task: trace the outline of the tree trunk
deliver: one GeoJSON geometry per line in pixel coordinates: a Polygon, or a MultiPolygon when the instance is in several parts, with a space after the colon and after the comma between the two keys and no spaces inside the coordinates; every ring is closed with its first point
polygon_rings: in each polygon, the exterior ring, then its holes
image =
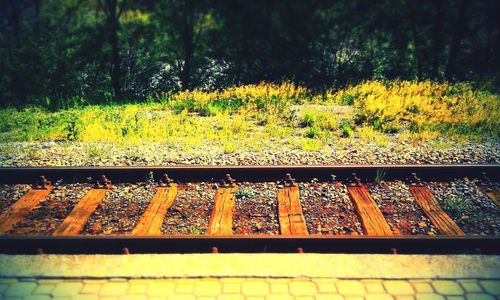
{"type": "Polygon", "coordinates": [[[412,33],[413,42],[414,46],[414,50],[415,60],[417,68],[417,79],[421,79],[423,71],[422,70],[422,63],[420,55],[420,46],[421,44],[416,25],[416,15],[413,2],[412,1],[412,6],[410,12],[410,17],[412,33]]]}
{"type": "Polygon", "coordinates": [[[109,33],[109,42],[111,46],[112,50],[112,66],[110,74],[112,81],[112,85],[116,99],[121,97],[121,85],[120,58],[118,38],[118,25],[117,4],[117,0],[106,0],[107,12],[107,21],[109,33]]]}
{"type": "Polygon", "coordinates": [[[35,16],[37,19],[40,15],[40,10],[41,0],[34,0],[35,10],[35,16]]]}
{"type": "Polygon", "coordinates": [[[462,0],[459,7],[459,14],[456,22],[455,29],[453,35],[449,53],[448,58],[447,64],[445,72],[445,76],[447,80],[452,80],[455,73],[456,72],[455,67],[455,61],[460,49],[460,45],[463,38],[465,32],[466,10],[468,2],[467,0],[462,0]]]}
{"type": "Polygon", "coordinates": [[[193,51],[193,41],[194,19],[194,8],[193,4],[191,0],[186,0],[184,4],[184,11],[183,42],[184,61],[181,75],[181,79],[182,89],[186,90],[190,89],[191,81],[191,74],[193,51]]]}
{"type": "Polygon", "coordinates": [[[433,38],[434,42],[433,59],[431,73],[431,78],[435,80],[441,79],[441,76],[439,75],[439,71],[441,63],[441,55],[443,44],[443,32],[445,13],[446,13],[443,6],[443,0],[439,0],[435,2],[436,13],[435,20],[433,27],[433,38]]]}
{"type": "Polygon", "coordinates": [[[9,20],[11,24],[12,25],[14,38],[16,42],[16,47],[19,48],[21,44],[20,37],[20,13],[18,10],[16,2],[11,0],[6,1],[6,6],[8,13],[9,20]]]}

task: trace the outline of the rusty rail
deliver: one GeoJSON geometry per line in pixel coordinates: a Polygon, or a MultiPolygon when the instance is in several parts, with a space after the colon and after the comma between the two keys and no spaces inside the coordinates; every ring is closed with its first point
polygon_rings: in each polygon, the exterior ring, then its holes
{"type": "Polygon", "coordinates": [[[306,253],[340,253],[423,254],[500,254],[499,237],[472,236],[464,237],[427,236],[383,237],[351,236],[316,236],[241,236],[221,237],[205,236],[157,236],[145,237],[123,236],[77,236],[69,237],[37,236],[0,236],[0,253],[19,254],[35,254],[39,253],[52,254],[98,254],[179,253],[214,253],[214,249],[219,253],[292,253],[302,251],[306,253]]]}
{"type": "Polygon", "coordinates": [[[486,176],[495,182],[500,176],[500,164],[475,164],[447,165],[441,164],[439,165],[274,165],[252,166],[162,166],[140,167],[6,167],[0,168],[0,184],[25,183],[31,183],[37,181],[41,175],[54,182],[60,179],[67,181],[84,181],[90,178],[94,180],[100,178],[104,174],[114,182],[127,182],[142,181],[151,177],[155,178],[161,178],[166,174],[176,181],[184,182],[217,181],[229,174],[237,181],[274,181],[283,179],[288,172],[299,181],[308,181],[312,179],[323,181],[331,180],[333,174],[337,180],[351,180],[353,172],[364,181],[373,181],[379,172],[383,171],[386,180],[411,178],[413,172],[426,181],[436,180],[445,181],[450,179],[467,177],[472,178],[482,178],[486,176]]]}

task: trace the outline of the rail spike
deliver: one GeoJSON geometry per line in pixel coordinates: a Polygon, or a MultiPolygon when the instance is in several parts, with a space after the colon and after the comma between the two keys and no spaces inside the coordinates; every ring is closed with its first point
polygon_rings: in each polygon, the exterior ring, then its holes
{"type": "Polygon", "coordinates": [[[296,181],[296,179],[292,177],[290,173],[286,173],[285,175],[285,179],[283,180],[284,186],[285,186],[289,187],[294,185],[296,181]]]}
{"type": "Polygon", "coordinates": [[[485,186],[489,186],[493,185],[493,184],[490,178],[488,177],[486,172],[483,172],[481,173],[482,177],[480,183],[480,185],[485,186]]]}
{"type": "Polygon", "coordinates": [[[352,186],[361,186],[361,180],[357,175],[356,173],[352,173],[352,177],[349,182],[349,185],[352,186]]]}
{"type": "Polygon", "coordinates": [[[95,188],[100,189],[111,189],[112,187],[111,181],[104,175],[101,175],[101,180],[97,180],[95,187],[95,188]]]}
{"type": "Polygon", "coordinates": [[[231,176],[230,174],[226,174],[224,179],[221,181],[222,185],[222,186],[227,187],[235,187],[235,181],[231,176]]]}
{"type": "Polygon", "coordinates": [[[37,185],[37,189],[42,189],[47,190],[52,188],[51,182],[47,180],[45,176],[40,176],[40,183],[41,184],[37,185]]]}
{"type": "Polygon", "coordinates": [[[416,173],[411,173],[410,181],[409,179],[411,185],[416,186],[423,186],[422,180],[418,177],[416,173]]]}
{"type": "Polygon", "coordinates": [[[161,179],[160,182],[160,186],[167,187],[171,187],[171,185],[173,182],[173,180],[167,175],[169,174],[165,174],[164,173],[162,181],[161,179]]]}
{"type": "Polygon", "coordinates": [[[331,174],[330,177],[331,182],[335,182],[337,177],[335,174],[331,174]]]}

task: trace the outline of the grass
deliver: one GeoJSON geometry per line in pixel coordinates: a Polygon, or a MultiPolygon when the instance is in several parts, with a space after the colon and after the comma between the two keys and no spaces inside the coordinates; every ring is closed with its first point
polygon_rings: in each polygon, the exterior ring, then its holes
{"type": "Polygon", "coordinates": [[[379,183],[385,180],[386,174],[386,170],[382,168],[383,169],[377,169],[376,174],[374,180],[375,182],[379,183]]]}
{"type": "Polygon", "coordinates": [[[345,138],[353,136],[353,129],[352,129],[350,120],[346,119],[343,119],[340,124],[341,130],[341,136],[345,138]]]}
{"type": "Polygon", "coordinates": [[[190,228],[190,235],[203,235],[204,233],[202,229],[196,228],[190,228]]]}
{"type": "Polygon", "coordinates": [[[299,149],[306,151],[318,151],[322,149],[323,147],[324,146],[322,141],[317,139],[316,139],[306,138],[308,139],[303,139],[299,141],[299,149]]]}
{"type": "Polygon", "coordinates": [[[239,188],[239,189],[235,191],[235,194],[236,198],[241,199],[247,199],[252,198],[255,196],[255,192],[253,190],[246,188],[239,188]]]}
{"type": "MultiPolygon", "coordinates": [[[[40,107],[29,107],[19,110],[11,108],[0,109],[0,142],[52,141],[103,142],[125,145],[158,142],[189,152],[195,148],[214,147],[225,153],[233,153],[239,150],[257,152],[276,142],[279,147],[286,145],[308,151],[319,151],[327,144],[336,143],[345,144],[344,139],[358,139],[369,142],[373,142],[382,147],[388,145],[391,139],[386,133],[396,133],[395,138],[398,142],[408,141],[414,144],[431,141],[436,148],[443,149],[451,147],[450,141],[487,140],[497,141],[500,134],[500,111],[498,95],[474,89],[470,84],[462,83],[452,85],[444,83],[398,81],[390,82],[371,81],[339,90],[331,90],[321,97],[306,89],[289,83],[238,86],[215,92],[189,91],[171,95],[166,94],[153,101],[143,104],[86,106],[78,108],[70,108],[52,112],[40,107]],[[339,105],[349,105],[350,114],[338,113],[339,105]]],[[[89,145],[89,157],[96,158],[106,155],[108,150],[89,145]]],[[[0,152],[7,154],[13,151],[3,147],[0,152]]]]}
{"type": "Polygon", "coordinates": [[[311,126],[315,123],[316,119],[316,117],[314,113],[312,112],[307,112],[303,115],[301,123],[302,127],[306,127],[311,126]]]}
{"type": "Polygon", "coordinates": [[[471,209],[472,205],[472,204],[469,199],[456,196],[452,196],[445,198],[442,203],[442,206],[444,210],[448,212],[453,216],[456,218],[458,218],[471,209]]]}

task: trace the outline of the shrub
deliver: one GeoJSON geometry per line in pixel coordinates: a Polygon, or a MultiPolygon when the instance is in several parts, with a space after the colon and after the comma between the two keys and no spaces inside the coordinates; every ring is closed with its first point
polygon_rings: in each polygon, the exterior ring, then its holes
{"type": "Polygon", "coordinates": [[[358,137],[363,140],[371,142],[375,142],[377,145],[381,146],[385,146],[389,143],[389,139],[387,135],[383,133],[379,132],[368,126],[363,126],[357,128],[358,137]]]}
{"type": "Polygon", "coordinates": [[[344,137],[350,137],[353,135],[353,131],[351,127],[351,122],[348,120],[347,119],[343,119],[340,123],[341,132],[341,136],[344,137]]]}
{"type": "Polygon", "coordinates": [[[306,112],[302,117],[301,126],[306,127],[311,126],[315,123],[316,117],[312,112],[306,112]]]}
{"type": "Polygon", "coordinates": [[[378,81],[370,81],[347,89],[348,93],[360,95],[353,105],[358,109],[358,119],[368,125],[372,126],[379,131],[392,132],[405,128],[415,131],[426,129],[437,130],[443,132],[455,132],[459,134],[471,134],[478,131],[489,131],[497,136],[500,131],[498,120],[500,116],[499,100],[497,95],[481,91],[474,91],[470,84],[462,83],[452,85],[446,83],[398,81],[390,83],[385,83],[378,81]]]}
{"type": "Polygon", "coordinates": [[[320,130],[319,128],[315,127],[309,127],[306,131],[306,137],[310,138],[314,138],[319,136],[321,131],[320,130]]]}

